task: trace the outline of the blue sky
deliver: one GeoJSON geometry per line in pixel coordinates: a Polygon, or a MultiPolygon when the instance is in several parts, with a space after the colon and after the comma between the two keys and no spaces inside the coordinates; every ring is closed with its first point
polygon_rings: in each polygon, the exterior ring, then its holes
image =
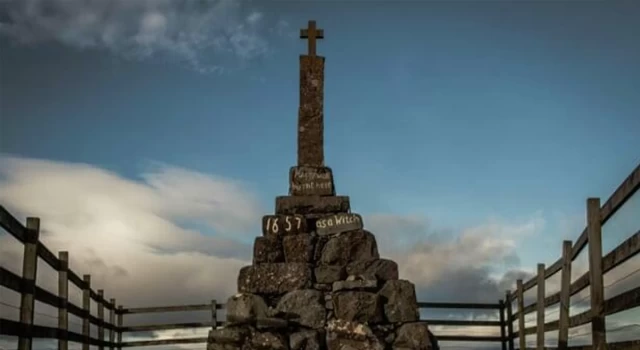
{"type": "MultiPolygon", "coordinates": [[[[376,2],[288,2],[260,1],[224,9],[232,20],[198,31],[208,40],[229,40],[219,48],[201,48],[195,39],[164,42],[177,27],[149,33],[147,42],[108,38],[106,20],[82,20],[82,11],[65,15],[78,22],[48,21],[47,12],[30,12],[9,2],[22,17],[0,16],[0,149],[6,156],[85,164],[111,171],[130,181],[142,181],[141,173],[158,163],[242,182],[267,211],[273,210],[273,197],[286,194],[288,170],[295,163],[298,96],[298,56],[306,51],[306,42],[298,38],[298,31],[314,18],[326,36],[318,45],[318,53],[326,57],[325,106],[326,164],[333,168],[338,193],[351,196],[353,210],[366,215],[413,215],[425,218],[430,231],[456,237],[463,230],[496,222],[506,235],[531,223],[526,234],[514,238],[521,267],[533,271],[537,262],[553,263],[560,255],[562,239],[576,239],[584,226],[586,198],[593,195],[605,201],[640,161],[640,42],[639,1],[596,2],[508,1],[376,2]],[[202,72],[214,66],[224,72],[202,72]]],[[[636,217],[640,204],[636,194],[603,243],[610,249],[640,227],[636,217]]],[[[182,224],[216,236],[216,229],[185,219],[182,224]]],[[[403,237],[410,242],[423,241],[420,229],[403,237]]],[[[156,10],[170,19],[176,8],[159,6],[156,10]]],[[[104,13],[88,6],[84,13],[104,13]]]]}
{"type": "Polygon", "coordinates": [[[318,51],[327,57],[325,99],[326,163],[335,169],[338,192],[352,196],[354,207],[361,212],[421,213],[441,226],[460,228],[492,216],[511,218],[541,212],[552,222],[554,215],[582,215],[586,196],[607,197],[639,161],[639,139],[640,46],[636,43],[638,4],[569,3],[443,2],[392,4],[378,1],[364,4],[260,2],[244,6],[245,11],[263,11],[265,20],[287,22],[287,35],[265,35],[270,53],[227,66],[235,70],[224,75],[200,74],[183,65],[165,61],[161,54],[149,60],[127,60],[99,47],[82,49],[51,40],[27,46],[15,44],[2,36],[2,149],[6,154],[92,164],[134,177],[146,161],[158,161],[250,182],[267,203],[287,190],[286,171],[295,161],[295,128],[297,115],[298,57],[307,47],[297,36],[297,30],[313,17],[326,32],[318,51]]]}

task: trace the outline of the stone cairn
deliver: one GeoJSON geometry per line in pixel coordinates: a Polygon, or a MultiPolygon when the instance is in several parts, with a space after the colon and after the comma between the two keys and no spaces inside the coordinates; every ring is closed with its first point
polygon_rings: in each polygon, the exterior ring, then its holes
{"type": "Polygon", "coordinates": [[[394,261],[380,258],[375,236],[363,228],[363,217],[350,211],[349,196],[336,196],[332,170],[324,165],[323,140],[323,105],[324,57],[315,55],[315,39],[323,37],[323,30],[315,28],[315,21],[310,21],[308,29],[301,30],[301,38],[309,38],[309,54],[300,56],[300,103],[298,123],[298,166],[292,167],[289,174],[289,195],[276,197],[275,214],[264,216],[262,220],[262,236],[255,238],[253,264],[242,268],[237,279],[238,293],[230,298],[226,305],[228,323],[209,332],[208,350],[381,350],[437,349],[437,343],[426,323],[420,321],[414,285],[408,281],[399,279],[398,266],[394,261]]]}

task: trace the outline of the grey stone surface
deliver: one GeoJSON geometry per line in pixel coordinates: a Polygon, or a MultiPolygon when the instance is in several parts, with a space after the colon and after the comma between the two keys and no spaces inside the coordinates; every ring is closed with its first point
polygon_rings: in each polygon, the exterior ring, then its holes
{"type": "Polygon", "coordinates": [[[284,262],[284,255],[282,242],[280,239],[260,236],[256,238],[254,243],[253,264],[270,263],[277,263],[284,262]]]}
{"type": "Polygon", "coordinates": [[[414,284],[406,280],[388,280],[379,292],[379,295],[383,297],[384,303],[384,313],[387,321],[392,323],[411,322],[419,320],[419,313],[414,284]]]}
{"type": "Polygon", "coordinates": [[[250,349],[261,350],[288,350],[288,339],[283,335],[279,333],[275,332],[270,332],[256,332],[252,335],[250,344],[252,348],[250,349]]]}
{"type": "Polygon", "coordinates": [[[344,281],[338,281],[333,283],[333,288],[331,289],[335,292],[346,290],[375,290],[378,286],[377,280],[346,280],[344,281]]]}
{"type": "Polygon", "coordinates": [[[432,347],[431,338],[428,326],[425,322],[415,322],[411,323],[402,324],[397,331],[395,340],[393,344],[393,348],[400,348],[416,350],[434,350],[432,347]]]}
{"type": "Polygon", "coordinates": [[[335,315],[339,319],[363,323],[378,323],[383,321],[383,309],[380,297],[376,293],[363,291],[343,291],[332,294],[335,315]]]}
{"type": "Polygon", "coordinates": [[[227,300],[226,309],[227,315],[226,317],[229,322],[236,323],[249,323],[260,317],[266,317],[268,312],[268,308],[262,297],[254,294],[246,293],[241,293],[233,296],[227,300]]]}
{"type": "Polygon", "coordinates": [[[327,329],[327,349],[332,350],[384,350],[385,347],[366,324],[337,319],[328,322],[327,329]]]}
{"type": "MultiPolygon", "coordinates": [[[[345,265],[351,262],[363,260],[378,259],[379,255],[375,238],[369,231],[361,230],[330,237],[322,249],[320,260],[320,264],[327,265],[345,265]]],[[[351,273],[347,271],[348,274],[358,274],[356,273],[351,273]]]]}
{"type": "Polygon", "coordinates": [[[326,311],[324,297],[324,293],[316,290],[308,289],[306,290],[294,290],[284,295],[279,302],[276,308],[276,312],[288,315],[288,319],[306,327],[318,329],[325,327],[326,311]]]}
{"type": "Polygon", "coordinates": [[[291,334],[289,339],[290,350],[320,350],[325,348],[325,334],[323,330],[303,330],[291,334]]]}
{"type": "Polygon", "coordinates": [[[246,328],[240,327],[226,327],[224,328],[220,328],[214,329],[209,331],[208,339],[212,342],[223,344],[239,344],[243,342],[250,334],[250,330],[246,328]]]}
{"type": "Polygon", "coordinates": [[[345,266],[341,265],[321,265],[314,268],[314,274],[316,283],[328,284],[345,279],[346,277],[346,271],[345,266]]]}
{"type": "Polygon", "coordinates": [[[267,294],[283,294],[292,290],[309,288],[312,283],[312,273],[311,269],[307,264],[301,263],[272,263],[268,264],[264,264],[241,267],[238,277],[238,291],[242,293],[267,294]]]}
{"type": "Polygon", "coordinates": [[[283,238],[283,242],[282,244],[284,252],[285,261],[289,263],[312,263],[313,260],[316,237],[306,234],[298,234],[300,235],[287,236],[283,238]]]}
{"type": "Polygon", "coordinates": [[[360,259],[353,261],[346,265],[346,271],[348,275],[362,275],[368,278],[376,279],[380,281],[395,280],[399,279],[398,267],[397,263],[391,260],[375,258],[373,259],[360,259]]]}

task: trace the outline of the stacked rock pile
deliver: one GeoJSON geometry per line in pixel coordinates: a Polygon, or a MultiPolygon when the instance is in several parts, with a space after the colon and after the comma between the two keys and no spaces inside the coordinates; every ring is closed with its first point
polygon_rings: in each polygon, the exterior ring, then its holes
{"type": "Polygon", "coordinates": [[[398,266],[394,261],[380,258],[375,236],[364,228],[362,216],[350,212],[349,196],[335,196],[332,172],[329,167],[293,167],[290,172],[290,195],[276,198],[276,214],[263,217],[263,235],[255,239],[253,264],[240,270],[237,282],[239,293],[231,297],[226,304],[227,324],[210,332],[208,350],[325,350],[386,350],[433,349],[438,346],[426,323],[420,321],[414,285],[410,281],[398,279],[398,266]]]}

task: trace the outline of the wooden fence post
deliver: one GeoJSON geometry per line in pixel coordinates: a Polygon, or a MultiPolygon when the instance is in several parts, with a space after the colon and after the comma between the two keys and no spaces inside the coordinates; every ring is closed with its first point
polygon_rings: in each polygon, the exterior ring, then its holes
{"type": "Polygon", "coordinates": [[[68,299],[68,264],[69,256],[67,251],[60,251],[58,254],[59,266],[58,277],[58,296],[60,299],[60,304],[58,307],[58,327],[60,334],[58,341],[58,350],[68,350],[68,311],[67,307],[68,299]]]}
{"type": "Polygon", "coordinates": [[[217,303],[216,299],[213,299],[211,302],[212,306],[211,304],[212,311],[211,309],[212,315],[212,330],[215,330],[217,327],[217,303]]]}
{"type": "Polygon", "coordinates": [[[98,295],[97,310],[99,322],[98,325],[98,338],[100,342],[98,346],[98,350],[104,350],[104,344],[103,346],[104,338],[104,290],[100,289],[97,291],[98,295]]]}
{"type": "Polygon", "coordinates": [[[82,350],[90,350],[90,300],[91,302],[90,294],[91,288],[90,290],[91,275],[83,275],[83,280],[85,284],[83,291],[83,310],[84,312],[82,324],[83,336],[83,341],[82,350]]]}
{"type": "Polygon", "coordinates": [[[500,324],[501,340],[502,350],[507,350],[507,342],[506,333],[505,326],[506,328],[505,319],[505,304],[503,300],[499,300],[499,308],[500,324]]]}
{"type": "Polygon", "coordinates": [[[512,301],[513,300],[512,296],[511,291],[506,291],[505,300],[506,300],[507,322],[507,326],[508,340],[509,350],[514,350],[514,344],[513,337],[514,339],[513,324],[512,301]]]}
{"type": "Polygon", "coordinates": [[[523,283],[522,279],[517,279],[517,295],[518,317],[518,323],[519,345],[519,349],[526,349],[526,344],[524,330],[525,326],[524,313],[524,298],[523,283]]]}
{"type": "Polygon", "coordinates": [[[118,306],[117,319],[118,335],[117,340],[118,346],[118,350],[122,349],[121,343],[122,345],[122,337],[123,317],[123,307],[124,306],[120,305],[118,306]]]}
{"type": "Polygon", "coordinates": [[[568,346],[569,315],[570,293],[571,278],[572,256],[572,241],[568,240],[564,240],[562,248],[562,260],[561,283],[559,307],[558,340],[558,350],[567,350],[568,346]]]}
{"type": "Polygon", "coordinates": [[[114,350],[115,334],[116,330],[115,317],[116,304],[116,300],[117,299],[114,298],[110,299],[110,301],[111,307],[109,317],[109,322],[111,326],[109,333],[110,350],[114,350]]]}
{"type": "Polygon", "coordinates": [[[537,350],[544,350],[544,346],[545,332],[544,328],[545,322],[545,265],[540,263],[537,266],[537,300],[536,307],[537,315],[536,319],[537,323],[536,331],[537,335],[536,342],[536,346],[537,350]]]}
{"type": "Polygon", "coordinates": [[[38,258],[37,249],[39,239],[40,219],[33,217],[29,217],[26,222],[26,226],[24,248],[22,277],[24,283],[21,296],[20,313],[20,323],[23,325],[25,333],[19,337],[18,350],[32,350],[32,335],[31,331],[34,320],[35,294],[36,287],[37,265],[38,258]]]}
{"type": "Polygon", "coordinates": [[[594,350],[602,350],[606,349],[606,338],[604,308],[604,293],[603,280],[602,257],[601,217],[600,198],[589,198],[587,201],[587,226],[589,253],[589,266],[590,288],[591,310],[592,346],[594,350]]]}

